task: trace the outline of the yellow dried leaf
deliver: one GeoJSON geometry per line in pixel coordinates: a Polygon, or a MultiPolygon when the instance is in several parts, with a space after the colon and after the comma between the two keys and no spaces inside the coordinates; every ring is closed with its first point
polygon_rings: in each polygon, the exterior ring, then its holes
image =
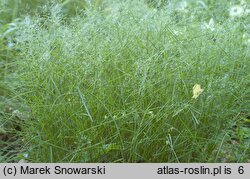
{"type": "Polygon", "coordinates": [[[200,88],[202,87],[198,84],[195,84],[193,87],[193,94],[192,98],[196,99],[197,98],[198,98],[200,94],[205,90],[200,88]]]}

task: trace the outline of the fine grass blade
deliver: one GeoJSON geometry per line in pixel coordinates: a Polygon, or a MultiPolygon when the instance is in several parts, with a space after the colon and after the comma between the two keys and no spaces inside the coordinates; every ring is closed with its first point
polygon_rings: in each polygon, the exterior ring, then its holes
{"type": "Polygon", "coordinates": [[[78,86],[77,88],[78,92],[82,103],[92,123],[93,121],[93,119],[88,109],[86,104],[82,93],[79,88],[78,86]]]}

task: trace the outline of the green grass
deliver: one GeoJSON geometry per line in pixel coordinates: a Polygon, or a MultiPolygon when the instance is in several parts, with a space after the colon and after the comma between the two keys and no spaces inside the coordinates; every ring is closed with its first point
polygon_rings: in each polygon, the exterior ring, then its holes
{"type": "MultiPolygon", "coordinates": [[[[53,5],[43,9],[47,15],[21,18],[14,35],[15,43],[14,49],[18,54],[15,58],[16,71],[9,75],[16,82],[11,86],[12,92],[12,99],[16,99],[21,106],[20,110],[27,119],[22,124],[22,130],[19,134],[22,140],[22,151],[18,157],[22,158],[23,153],[28,154],[27,160],[31,162],[224,162],[247,162],[250,156],[249,141],[249,127],[246,127],[243,118],[249,115],[249,44],[243,34],[249,33],[249,20],[245,14],[240,17],[230,17],[228,10],[232,5],[226,1],[205,1],[206,7],[194,1],[188,1],[188,6],[181,10],[179,0],[168,4],[164,1],[146,1],[104,1],[96,7],[89,5],[83,12],[67,18],[60,5],[53,5]],[[195,84],[200,84],[204,91],[196,100],[192,98],[192,89],[195,84]],[[204,28],[204,23],[208,23],[212,17],[214,21],[214,29],[204,28]]],[[[240,3],[235,0],[234,4],[240,3]]]]}

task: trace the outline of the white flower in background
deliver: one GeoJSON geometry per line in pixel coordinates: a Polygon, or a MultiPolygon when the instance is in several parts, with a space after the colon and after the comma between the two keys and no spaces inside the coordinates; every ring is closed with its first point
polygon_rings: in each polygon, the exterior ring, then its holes
{"type": "Polygon", "coordinates": [[[240,5],[234,5],[236,6],[232,6],[229,10],[229,15],[232,17],[241,17],[244,13],[244,7],[240,5]]]}
{"type": "Polygon", "coordinates": [[[213,19],[212,17],[208,23],[205,22],[202,26],[203,29],[210,29],[208,30],[214,31],[215,29],[215,23],[213,19]]]}

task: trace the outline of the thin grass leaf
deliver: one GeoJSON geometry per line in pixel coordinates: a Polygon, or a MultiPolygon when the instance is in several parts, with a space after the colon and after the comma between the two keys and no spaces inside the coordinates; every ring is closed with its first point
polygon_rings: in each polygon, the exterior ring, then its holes
{"type": "Polygon", "coordinates": [[[82,93],[79,88],[78,86],[77,88],[78,92],[82,103],[92,123],[93,121],[93,119],[88,109],[86,104],[82,93]]]}

